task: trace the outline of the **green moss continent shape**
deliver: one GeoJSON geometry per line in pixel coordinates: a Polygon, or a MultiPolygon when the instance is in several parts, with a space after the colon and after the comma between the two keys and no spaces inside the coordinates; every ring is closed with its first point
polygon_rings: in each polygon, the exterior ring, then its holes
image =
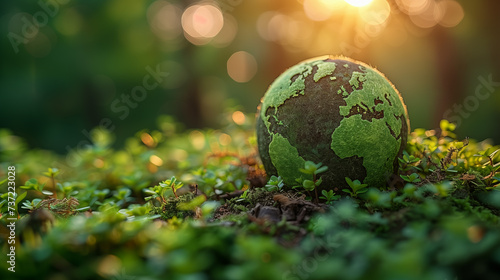
{"type": "Polygon", "coordinates": [[[344,57],[326,56],[312,59],[302,62],[288,69],[271,84],[261,103],[257,123],[257,139],[261,158],[268,174],[281,176],[289,187],[296,184],[296,179],[304,176],[298,171],[307,160],[321,162],[329,167],[328,171],[322,175],[323,183],[320,189],[334,189],[346,187],[345,177],[362,181],[372,186],[382,187],[397,167],[397,157],[401,155],[405,145],[409,129],[409,122],[406,107],[399,93],[383,74],[364,63],[344,57]]]}

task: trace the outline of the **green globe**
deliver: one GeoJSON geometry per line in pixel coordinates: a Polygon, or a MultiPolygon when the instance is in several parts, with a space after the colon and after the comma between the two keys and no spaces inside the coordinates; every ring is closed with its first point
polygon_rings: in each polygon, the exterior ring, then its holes
{"type": "Polygon", "coordinates": [[[319,189],[336,190],[347,187],[345,177],[365,183],[372,187],[384,187],[397,170],[399,158],[405,147],[409,130],[409,121],[406,107],[399,93],[388,79],[380,72],[364,63],[345,57],[323,56],[304,61],[288,69],[275,80],[264,95],[257,114],[257,137],[259,154],[268,175],[281,176],[287,186],[298,185],[296,178],[311,179],[299,171],[308,160],[328,167],[328,171],[317,175],[323,179],[319,189]]]}

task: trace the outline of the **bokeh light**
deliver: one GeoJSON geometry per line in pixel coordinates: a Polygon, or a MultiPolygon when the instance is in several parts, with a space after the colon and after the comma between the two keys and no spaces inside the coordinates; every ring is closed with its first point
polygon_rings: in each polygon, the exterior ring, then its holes
{"type": "Polygon", "coordinates": [[[202,150],[205,146],[205,135],[201,132],[197,130],[194,130],[189,133],[189,139],[191,143],[192,146],[197,150],[202,150]]]}
{"type": "Polygon", "coordinates": [[[385,0],[374,0],[371,4],[367,6],[363,6],[359,8],[359,14],[362,20],[367,24],[373,25],[377,25],[384,24],[390,16],[391,12],[391,8],[389,3],[385,0]]]}
{"type": "Polygon", "coordinates": [[[188,158],[188,154],[185,150],[181,149],[174,149],[171,154],[170,157],[177,161],[183,161],[187,159],[188,158]]]}
{"type": "Polygon", "coordinates": [[[257,71],[257,64],[256,60],[253,55],[244,51],[240,51],[235,53],[228,59],[227,64],[227,71],[230,77],[235,81],[240,83],[244,83],[249,81],[253,78],[257,71]]]}
{"type": "Polygon", "coordinates": [[[155,146],[155,142],[153,137],[148,133],[144,132],[145,133],[141,133],[140,138],[143,143],[150,148],[155,146]]]}
{"type": "Polygon", "coordinates": [[[181,22],[181,18],[182,10],[177,6],[166,1],[161,0],[153,2],[149,7],[147,11],[147,18],[151,29],[154,34],[161,39],[166,40],[170,40],[175,38],[182,33],[181,22]]]}
{"type": "Polygon", "coordinates": [[[226,146],[230,144],[232,140],[231,136],[225,133],[222,133],[220,134],[218,139],[221,146],[226,146]]]}
{"type": "Polygon", "coordinates": [[[333,0],[304,0],[303,5],[304,11],[308,18],[314,21],[323,21],[329,19],[332,14],[337,6],[339,1],[333,0]]]}
{"type": "Polygon", "coordinates": [[[236,20],[232,15],[227,14],[225,15],[224,16],[224,24],[220,32],[213,39],[211,43],[214,47],[222,48],[226,47],[233,41],[236,36],[238,29],[237,21],[236,20]]]}
{"type": "Polygon", "coordinates": [[[400,10],[409,15],[412,23],[421,28],[430,28],[439,24],[444,27],[453,27],[459,24],[464,19],[464,11],[461,5],[457,1],[451,0],[443,0],[439,1],[429,0],[397,0],[397,4],[400,10]]]}
{"type": "Polygon", "coordinates": [[[421,13],[427,9],[431,2],[430,0],[397,0],[396,2],[401,10],[405,13],[409,15],[416,15],[421,13]]]}
{"type": "Polygon", "coordinates": [[[427,4],[423,10],[418,10],[421,12],[417,13],[414,12],[410,14],[411,21],[416,25],[422,28],[429,28],[433,27],[438,24],[442,17],[443,13],[440,7],[436,2],[432,1],[427,1],[427,4]]]}
{"type": "Polygon", "coordinates": [[[263,39],[276,42],[280,40],[285,32],[286,25],[289,20],[287,16],[280,13],[274,12],[266,12],[259,16],[257,23],[257,30],[259,34],[263,39]]]}
{"type": "Polygon", "coordinates": [[[371,3],[373,1],[371,0],[346,0],[344,1],[351,5],[356,7],[360,7],[365,6],[371,3]]]}
{"type": "Polygon", "coordinates": [[[209,4],[197,4],[187,8],[182,15],[181,21],[185,36],[192,44],[199,45],[206,44],[221,31],[224,24],[223,14],[216,6],[209,4]]]}
{"type": "Polygon", "coordinates": [[[235,111],[232,115],[232,119],[236,124],[241,125],[245,123],[246,118],[244,114],[240,111],[235,111]]]}
{"type": "Polygon", "coordinates": [[[450,0],[443,0],[438,3],[439,7],[442,9],[443,13],[441,20],[439,22],[440,25],[444,27],[454,27],[460,23],[463,20],[464,16],[464,11],[462,7],[458,2],[450,0]]]}
{"type": "Polygon", "coordinates": [[[156,166],[162,166],[163,164],[163,160],[159,157],[156,155],[152,155],[149,157],[149,161],[156,166]]]}

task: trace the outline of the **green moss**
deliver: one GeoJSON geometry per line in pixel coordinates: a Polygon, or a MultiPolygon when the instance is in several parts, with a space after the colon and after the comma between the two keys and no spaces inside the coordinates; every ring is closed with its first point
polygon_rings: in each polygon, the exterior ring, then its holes
{"type": "MultiPolygon", "coordinates": [[[[373,107],[375,111],[384,113],[384,119],[392,130],[395,135],[399,135],[402,127],[401,121],[398,116],[404,115],[407,120],[406,108],[399,95],[392,85],[382,74],[371,69],[367,69],[367,72],[363,74],[362,73],[356,74],[356,80],[364,81],[362,89],[354,91],[345,98],[347,105],[339,107],[341,115],[347,116],[354,106],[360,106],[371,111],[373,107]]],[[[354,79],[354,74],[350,82],[354,79]]]]}
{"type": "Polygon", "coordinates": [[[322,78],[327,76],[332,75],[336,68],[336,63],[332,62],[328,62],[330,63],[325,63],[317,64],[318,69],[313,78],[315,82],[317,82],[322,78]]]}
{"type": "Polygon", "coordinates": [[[166,221],[175,217],[179,218],[183,218],[190,217],[194,216],[194,212],[190,210],[179,210],[178,208],[179,204],[188,202],[192,200],[194,196],[192,193],[188,193],[177,198],[173,197],[169,197],[166,202],[157,207],[153,207],[153,213],[161,215],[161,219],[166,221]]]}
{"type": "Polygon", "coordinates": [[[357,114],[343,119],[337,129],[333,132],[331,147],[334,152],[342,158],[358,156],[363,158],[363,164],[367,171],[367,176],[363,182],[374,185],[383,185],[385,181],[385,176],[392,173],[394,158],[398,155],[401,140],[394,137],[401,134],[402,125],[400,115],[406,116],[406,109],[401,101],[398,93],[382,74],[367,68],[366,73],[354,72],[349,82],[355,90],[345,98],[346,106],[340,106],[340,114],[347,117],[356,105],[369,113],[383,112],[383,118],[379,119],[364,120],[361,115],[357,114]],[[363,82],[363,87],[359,90],[360,82],[363,82]]]}
{"type": "Polygon", "coordinates": [[[319,57],[298,64],[287,70],[276,79],[265,94],[261,107],[260,116],[270,138],[264,143],[265,155],[269,150],[269,156],[265,165],[272,175],[281,175],[287,185],[294,184],[297,177],[297,170],[302,167],[306,159],[329,164],[332,170],[325,177],[325,183],[330,189],[333,184],[337,187],[343,184],[346,171],[356,179],[378,186],[383,185],[387,175],[394,172],[394,161],[402,151],[406,135],[401,130],[407,128],[407,115],[406,108],[398,92],[383,74],[363,63],[346,58],[319,57]],[[312,106],[319,108],[325,108],[329,106],[328,111],[314,110],[312,106]],[[323,139],[309,145],[308,141],[316,140],[323,139]],[[340,165],[348,169],[339,172],[340,165]],[[326,130],[326,137],[320,138],[326,130]],[[344,166],[348,162],[354,166],[344,166]],[[325,115],[330,116],[326,121],[325,115]]]}
{"type": "Polygon", "coordinates": [[[294,96],[298,96],[300,94],[304,94],[305,83],[304,82],[305,77],[312,73],[313,67],[309,64],[300,64],[290,68],[288,71],[286,71],[275,80],[270,87],[268,91],[272,90],[274,94],[266,96],[263,101],[261,111],[261,117],[264,121],[267,127],[269,127],[269,118],[264,115],[269,107],[274,107],[276,111],[276,109],[281,105],[288,99],[294,96]],[[292,79],[296,75],[300,75],[294,79],[292,82],[292,79]]]}
{"type": "Polygon", "coordinates": [[[349,79],[349,83],[353,88],[358,89],[359,87],[360,82],[365,82],[366,80],[366,76],[363,74],[365,73],[357,72],[353,72],[353,73],[350,80],[349,79]]]}
{"type": "MultiPolygon", "coordinates": [[[[321,60],[313,59],[315,60],[308,60],[291,67],[280,75],[271,85],[268,90],[268,92],[273,92],[273,94],[266,94],[263,100],[260,115],[266,126],[268,129],[270,124],[268,115],[266,118],[266,113],[269,107],[273,107],[276,113],[279,106],[283,104],[289,98],[304,94],[305,84],[305,78],[312,74],[315,65],[318,67],[317,71],[313,78],[316,82],[322,78],[332,74],[335,69],[335,63],[325,63],[321,60]]],[[[326,56],[321,58],[326,60],[326,56]]]]}
{"type": "Polygon", "coordinates": [[[332,133],[332,139],[331,148],[338,156],[342,158],[358,156],[363,158],[363,165],[367,171],[367,175],[364,182],[372,186],[383,186],[385,183],[385,176],[393,173],[393,162],[398,153],[401,141],[394,138],[389,131],[383,119],[375,119],[371,122],[361,118],[361,115],[355,115],[341,121],[340,126],[332,133]]]}
{"type": "Polygon", "coordinates": [[[272,163],[275,167],[277,171],[279,176],[283,177],[286,184],[291,185],[295,184],[294,178],[300,177],[299,168],[303,168],[305,161],[302,157],[299,156],[297,149],[290,144],[288,140],[279,134],[275,134],[272,141],[269,146],[269,152],[272,163]]]}

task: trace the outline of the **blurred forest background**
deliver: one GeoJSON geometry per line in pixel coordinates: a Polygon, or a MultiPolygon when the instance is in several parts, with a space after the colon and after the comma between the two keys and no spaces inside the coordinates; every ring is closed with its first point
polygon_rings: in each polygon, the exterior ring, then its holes
{"type": "Polygon", "coordinates": [[[408,107],[412,127],[435,128],[443,117],[458,123],[458,137],[489,138],[500,144],[499,118],[500,114],[500,0],[461,1],[455,0],[249,0],[183,1],[168,0],[44,0],[36,1],[18,0],[1,2],[1,29],[0,128],[7,128],[17,135],[25,138],[30,146],[65,153],[87,137],[86,132],[101,124],[115,133],[117,146],[140,129],[156,129],[158,115],[171,115],[188,128],[217,127],[222,113],[232,109],[252,114],[270,83],[286,68],[304,59],[325,54],[342,54],[369,63],[385,73],[401,93],[408,107]]]}

